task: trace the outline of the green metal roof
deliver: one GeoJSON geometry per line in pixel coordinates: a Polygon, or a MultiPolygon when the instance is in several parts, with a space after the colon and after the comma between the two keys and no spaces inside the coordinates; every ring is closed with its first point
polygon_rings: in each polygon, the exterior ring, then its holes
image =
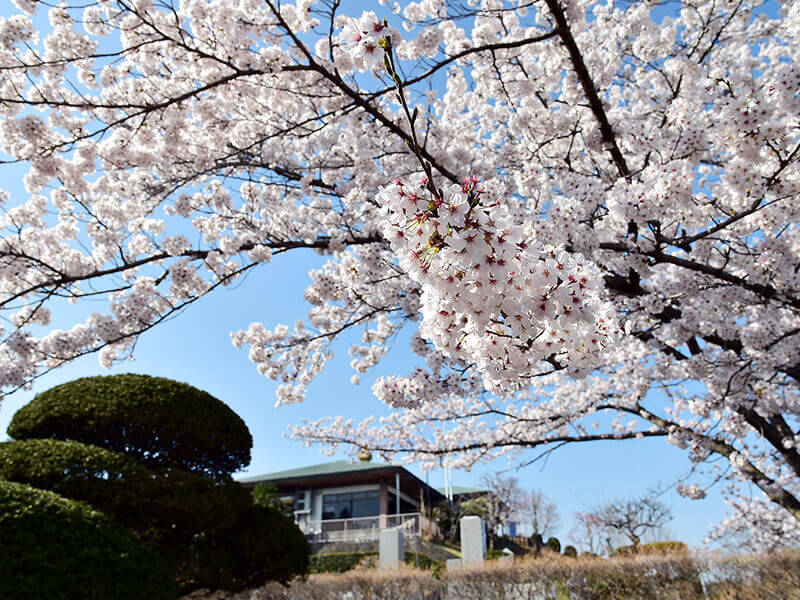
{"type": "Polygon", "coordinates": [[[286,470],[257,476],[238,479],[238,481],[244,483],[266,481],[299,477],[307,477],[348,473],[371,470],[374,469],[395,466],[391,464],[367,462],[359,462],[353,463],[346,461],[336,461],[306,467],[286,470]]]}

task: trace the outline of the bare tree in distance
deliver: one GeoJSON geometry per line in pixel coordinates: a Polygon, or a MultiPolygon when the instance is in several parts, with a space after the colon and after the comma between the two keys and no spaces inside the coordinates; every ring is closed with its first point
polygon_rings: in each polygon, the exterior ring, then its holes
{"type": "Polygon", "coordinates": [[[611,552],[613,548],[608,532],[601,524],[596,513],[592,512],[575,512],[573,525],[568,535],[568,539],[577,545],[582,554],[601,555],[606,551],[611,552]]]}
{"type": "Polygon", "coordinates": [[[550,534],[559,526],[560,520],[560,516],[557,507],[541,489],[535,489],[522,494],[520,510],[522,520],[531,526],[531,534],[535,541],[537,548],[537,553],[540,549],[540,544],[546,534],[550,534]]]}
{"type": "Polygon", "coordinates": [[[653,492],[648,492],[638,498],[622,498],[606,502],[601,506],[583,517],[586,522],[601,533],[600,537],[604,539],[609,552],[612,550],[612,544],[622,538],[631,544],[634,553],[638,549],[644,535],[658,530],[668,523],[672,518],[670,509],[657,499],[657,494],[653,492]]]}

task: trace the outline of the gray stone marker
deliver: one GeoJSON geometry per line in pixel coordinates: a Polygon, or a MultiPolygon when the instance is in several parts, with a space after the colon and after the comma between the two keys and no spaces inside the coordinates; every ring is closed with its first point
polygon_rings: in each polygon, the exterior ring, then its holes
{"type": "Polygon", "coordinates": [[[449,558],[451,559],[446,559],[446,567],[448,570],[452,568],[457,568],[461,566],[462,562],[463,561],[459,558],[449,558]]]}
{"type": "Polygon", "coordinates": [[[466,565],[483,562],[486,554],[486,538],[484,524],[481,518],[477,516],[466,516],[461,518],[460,525],[462,564],[466,565]]]}
{"type": "Polygon", "coordinates": [[[499,562],[504,563],[513,563],[515,555],[509,548],[505,548],[501,551],[503,552],[503,556],[499,557],[499,562]]]}
{"type": "Polygon", "coordinates": [[[404,537],[402,532],[397,529],[385,529],[380,532],[379,541],[379,562],[381,567],[399,568],[400,563],[404,562],[404,537]]]}

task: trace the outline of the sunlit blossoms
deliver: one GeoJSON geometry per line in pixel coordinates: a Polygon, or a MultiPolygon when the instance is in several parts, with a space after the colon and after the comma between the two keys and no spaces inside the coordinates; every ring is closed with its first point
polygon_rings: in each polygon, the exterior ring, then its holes
{"type": "Polygon", "coordinates": [[[385,19],[381,19],[372,11],[362,13],[359,19],[345,17],[339,20],[343,25],[337,39],[350,58],[354,67],[360,70],[367,70],[371,68],[380,67],[383,63],[387,42],[399,40],[399,35],[397,31],[390,27],[385,19]]]}
{"type": "Polygon", "coordinates": [[[404,183],[400,179],[377,194],[388,216],[384,233],[405,272],[422,286],[420,335],[432,341],[435,349],[458,363],[475,365],[487,389],[506,396],[528,386],[528,379],[542,370],[540,363],[544,360],[578,374],[594,365],[603,348],[611,344],[618,328],[608,306],[601,304],[597,291],[599,276],[581,256],[557,251],[526,235],[522,227],[513,225],[503,211],[502,199],[483,188],[477,179],[467,179],[461,186],[452,185],[439,196],[429,190],[425,179],[420,183],[404,183]]]}
{"type": "Polygon", "coordinates": [[[364,447],[424,464],[465,466],[503,455],[514,460],[568,443],[658,438],[685,451],[687,472],[677,491],[696,500],[721,484],[732,511],[714,535],[735,533],[759,548],[800,542],[800,77],[800,3],[793,1],[705,0],[668,2],[437,0],[374,3],[371,12],[329,0],[142,0],[51,3],[15,0],[0,11],[0,145],[7,190],[0,191],[0,385],[8,395],[47,372],[91,352],[107,367],[131,355],[140,336],[254,269],[265,269],[305,250],[319,254],[293,323],[244,323],[231,337],[263,375],[277,382],[277,404],[304,401],[330,363],[353,370],[345,378],[375,393],[377,418],[354,424],[345,416],[299,424],[293,435],[308,442],[364,447]],[[398,340],[408,340],[416,362],[400,373],[374,375],[398,340]]]}

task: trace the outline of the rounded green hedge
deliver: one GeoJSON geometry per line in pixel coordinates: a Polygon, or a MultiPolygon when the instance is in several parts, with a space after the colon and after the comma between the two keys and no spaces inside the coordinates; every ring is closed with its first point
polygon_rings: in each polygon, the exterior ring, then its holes
{"type": "Polygon", "coordinates": [[[198,573],[203,579],[203,587],[237,591],[262,585],[269,580],[285,583],[308,572],[310,551],[305,536],[291,519],[277,510],[252,504],[247,511],[243,512],[233,528],[218,531],[198,544],[198,573]]]}
{"type": "Polygon", "coordinates": [[[556,553],[561,553],[561,545],[558,539],[554,537],[550,537],[547,541],[545,545],[551,550],[556,553]]]}
{"type": "Polygon", "coordinates": [[[64,498],[54,493],[17,483],[0,480],[0,539],[2,543],[0,554],[0,598],[11,600],[38,598],[73,600],[78,598],[88,600],[138,600],[145,598],[156,600],[174,598],[178,595],[169,572],[156,554],[136,539],[133,534],[87,505],[64,498]]]}
{"type": "Polygon", "coordinates": [[[8,435],[17,440],[44,438],[79,441],[131,456],[149,468],[177,468],[199,473],[209,477],[226,477],[249,464],[252,438],[243,420],[224,403],[205,392],[186,384],[162,378],[133,374],[83,378],[57,386],[39,394],[15,414],[8,428],[8,435]]]}
{"type": "Polygon", "coordinates": [[[291,520],[277,511],[256,506],[249,491],[234,481],[210,479],[197,474],[177,469],[150,471],[129,457],[87,444],[44,439],[0,443],[0,477],[55,492],[71,499],[86,502],[137,533],[140,539],[158,551],[185,594],[201,587],[216,589],[236,590],[260,585],[270,580],[286,581],[307,570],[308,550],[305,537],[291,520]]]}
{"type": "Polygon", "coordinates": [[[78,442],[48,439],[0,442],[0,478],[53,491],[69,498],[86,501],[97,506],[96,500],[108,501],[110,496],[119,495],[125,488],[125,484],[135,478],[146,478],[150,476],[150,471],[130,457],[95,446],[78,442]]]}

